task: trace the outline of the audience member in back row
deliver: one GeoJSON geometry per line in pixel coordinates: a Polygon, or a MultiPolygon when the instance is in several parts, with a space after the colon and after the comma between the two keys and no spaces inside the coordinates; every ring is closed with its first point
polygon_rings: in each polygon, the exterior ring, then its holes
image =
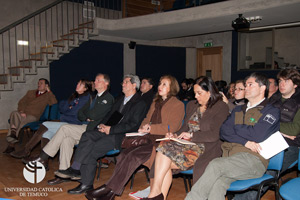
{"type": "Polygon", "coordinates": [[[215,81],[216,86],[219,92],[222,92],[223,94],[227,94],[227,85],[226,81],[222,80],[218,80],[220,81],[215,81]]]}
{"type": "Polygon", "coordinates": [[[228,90],[226,96],[228,99],[234,99],[234,93],[235,83],[233,82],[231,82],[228,87],[228,90]]]}
{"type": "Polygon", "coordinates": [[[85,196],[90,200],[95,199],[108,199],[113,200],[116,195],[121,195],[128,180],[132,175],[133,172],[143,163],[150,168],[154,160],[156,151],[154,147],[156,144],[155,139],[164,137],[165,133],[169,131],[174,132],[178,131],[181,126],[184,115],[184,104],[176,98],[179,90],[179,85],[176,79],[172,76],[168,75],[161,77],[156,96],[145,119],[143,121],[138,132],[151,133],[143,138],[150,140],[149,143],[139,146],[134,146],[124,150],[121,153],[118,157],[117,163],[113,175],[107,183],[94,190],[88,191],[85,196]]]}
{"type": "Polygon", "coordinates": [[[152,103],[154,95],[154,93],[153,89],[154,83],[152,79],[148,77],[146,77],[142,79],[140,89],[141,99],[146,102],[147,107],[147,111],[148,111],[152,103]]]}
{"type": "Polygon", "coordinates": [[[190,79],[184,79],[181,83],[181,89],[178,95],[179,99],[183,101],[189,101],[195,99],[195,95],[193,89],[193,81],[192,83],[190,79]]]}
{"type": "Polygon", "coordinates": [[[264,75],[257,73],[253,73],[248,77],[246,79],[246,91],[245,96],[249,102],[241,106],[237,106],[221,127],[220,132],[221,139],[225,141],[222,145],[223,157],[214,159],[210,162],[201,178],[195,183],[185,199],[188,200],[204,200],[208,199],[213,200],[220,200],[225,199],[226,192],[232,182],[239,180],[255,178],[261,177],[266,170],[268,164],[268,160],[263,158],[259,153],[260,147],[258,143],[263,141],[275,132],[279,130],[279,124],[280,110],[269,104],[266,98],[268,94],[268,80],[264,75]]]}
{"type": "Polygon", "coordinates": [[[40,117],[45,109],[47,105],[51,105],[57,103],[57,101],[54,95],[50,90],[49,80],[42,78],[38,82],[38,90],[29,90],[26,94],[18,103],[18,107],[17,111],[13,111],[10,115],[10,125],[8,133],[6,138],[9,144],[5,151],[3,152],[8,154],[15,151],[15,143],[17,143],[20,130],[27,123],[39,120],[40,117]]]}
{"type": "Polygon", "coordinates": [[[278,92],[278,81],[276,79],[272,78],[268,78],[269,84],[269,88],[268,99],[271,98],[272,95],[278,92]]]}
{"type": "MultiPolygon", "coordinates": [[[[78,119],[87,123],[87,124],[78,125],[74,124],[68,124],[61,126],[57,132],[49,142],[42,150],[39,156],[37,157],[24,158],[22,161],[25,163],[32,161],[36,161],[40,162],[44,165],[47,170],[49,157],[54,157],[60,150],[59,163],[59,169],[64,170],[70,166],[70,162],[73,154],[74,145],[78,144],[81,137],[83,133],[87,130],[94,130],[97,126],[111,109],[114,101],[113,97],[108,91],[110,80],[109,76],[105,74],[98,74],[95,79],[95,89],[99,92],[96,96],[92,101],[88,101],[78,112],[78,119]]],[[[54,178],[56,179],[49,180],[47,184],[53,185],[61,183],[66,181],[58,178],[54,178]]]]}
{"type": "Polygon", "coordinates": [[[227,99],[227,97],[222,92],[223,100],[226,104],[227,102],[229,109],[230,114],[234,108],[238,105],[245,105],[243,104],[247,103],[247,99],[245,99],[245,85],[244,80],[239,80],[235,82],[234,95],[234,99],[227,99]]]}
{"type": "Polygon", "coordinates": [[[81,138],[74,156],[74,161],[71,167],[66,170],[58,170],[55,174],[62,178],[67,178],[76,179],[81,178],[80,184],[73,189],[67,191],[72,194],[80,194],[92,189],[97,165],[97,159],[104,156],[108,151],[121,148],[122,139],[125,137],[125,133],[138,131],[139,126],[146,115],[146,103],[141,99],[140,94],[136,92],[140,86],[140,81],[137,75],[126,75],[123,80],[122,87],[123,96],[116,100],[111,111],[98,126],[98,130],[86,131],[81,138]],[[122,116],[118,123],[114,125],[105,125],[113,114],[117,112],[119,116],[122,116]]]}
{"type": "MultiPolygon", "coordinates": [[[[290,146],[285,150],[283,163],[282,170],[283,171],[287,170],[290,165],[298,159],[300,143],[300,91],[299,87],[300,83],[300,75],[298,71],[294,69],[284,69],[278,73],[277,77],[279,80],[279,89],[280,93],[275,93],[269,100],[273,105],[281,110],[280,123],[280,131],[290,146]]],[[[240,194],[236,194],[234,199],[241,200],[246,200],[255,199],[257,195],[257,191],[250,191],[245,193],[240,194]]],[[[266,172],[274,176],[274,172],[271,170],[266,172]]],[[[268,189],[266,187],[264,190],[268,189]]]]}
{"type": "Polygon", "coordinates": [[[197,145],[191,145],[187,144],[183,145],[172,141],[162,141],[158,147],[155,160],[154,175],[154,179],[149,196],[144,200],[149,200],[153,199],[160,200],[166,199],[170,187],[172,182],[172,169],[186,170],[194,167],[194,175],[193,180],[197,181],[202,174],[209,162],[213,159],[221,155],[221,142],[219,136],[219,130],[223,122],[229,114],[228,106],[222,101],[222,97],[211,78],[207,77],[203,77],[199,83],[194,85],[194,90],[197,104],[193,101],[188,103],[183,127],[175,134],[170,132],[166,134],[166,138],[175,137],[182,139],[190,140],[197,145]]]}
{"type": "Polygon", "coordinates": [[[24,148],[16,152],[16,151],[11,153],[11,157],[20,158],[26,157],[30,155],[32,149],[41,141],[42,149],[55,134],[62,125],[70,123],[71,124],[76,124],[80,125],[83,123],[78,118],[77,112],[87,103],[87,101],[91,99],[91,92],[92,86],[90,81],[81,78],[77,84],[75,92],[70,96],[68,100],[64,100],[60,101],[59,105],[60,117],[60,122],[56,122],[48,121],[43,123],[35,133],[31,139],[27,143],[24,148]]]}

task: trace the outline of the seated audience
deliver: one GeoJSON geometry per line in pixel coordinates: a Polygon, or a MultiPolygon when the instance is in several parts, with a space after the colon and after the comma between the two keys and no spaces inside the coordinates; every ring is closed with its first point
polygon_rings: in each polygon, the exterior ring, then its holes
{"type": "Polygon", "coordinates": [[[176,132],[181,126],[184,115],[184,104],[175,97],[179,91],[179,85],[176,79],[173,76],[167,75],[161,77],[156,96],[145,119],[143,121],[138,131],[139,132],[150,133],[150,135],[146,135],[144,139],[150,139],[152,143],[135,147],[131,147],[122,151],[118,158],[116,166],[113,174],[107,183],[94,190],[89,191],[86,193],[86,197],[91,200],[97,198],[106,198],[112,200],[114,199],[115,195],[121,195],[128,180],[132,175],[132,174],[142,163],[148,162],[149,169],[154,161],[155,151],[153,153],[153,147],[157,144],[154,139],[164,137],[165,133],[167,133],[169,128],[171,132],[176,132]]]}
{"type": "Polygon", "coordinates": [[[205,76],[199,83],[194,85],[194,89],[196,102],[192,101],[188,104],[183,127],[177,132],[179,135],[169,132],[166,134],[166,138],[172,137],[176,137],[180,139],[190,140],[197,145],[184,145],[171,141],[162,141],[158,147],[155,162],[155,166],[154,179],[149,196],[144,200],[149,200],[153,199],[160,200],[166,199],[170,187],[172,182],[172,169],[186,170],[194,167],[194,181],[196,181],[202,174],[209,161],[221,155],[221,142],[219,136],[219,129],[223,122],[229,114],[228,106],[222,101],[222,97],[211,78],[205,76]]]}
{"type": "Polygon", "coordinates": [[[247,101],[245,98],[245,87],[244,80],[238,80],[237,82],[236,80],[234,91],[234,99],[230,99],[228,100],[226,96],[222,92],[223,100],[226,104],[227,104],[229,108],[229,112],[231,113],[234,108],[238,105],[243,105],[248,102],[247,101]]]}
{"type": "Polygon", "coordinates": [[[246,89],[245,96],[249,102],[241,106],[237,106],[221,127],[220,132],[221,139],[225,141],[222,145],[223,157],[214,159],[210,162],[201,178],[195,183],[185,199],[188,200],[197,200],[216,199],[220,200],[225,199],[226,192],[232,182],[239,180],[256,178],[261,177],[265,172],[269,161],[265,159],[259,154],[260,147],[258,143],[263,141],[275,132],[279,130],[279,123],[280,111],[268,103],[267,97],[268,93],[268,79],[264,75],[257,73],[253,73],[248,77],[246,79],[246,89]]]}
{"type": "Polygon", "coordinates": [[[189,101],[194,99],[195,95],[193,89],[193,82],[192,82],[188,79],[184,79],[181,83],[181,89],[178,95],[179,99],[183,101],[189,101]]]}
{"type": "Polygon", "coordinates": [[[61,178],[81,179],[80,184],[75,188],[67,191],[70,194],[80,194],[92,189],[93,189],[93,183],[97,165],[98,158],[103,157],[109,151],[115,149],[120,149],[122,141],[125,135],[125,133],[138,131],[138,129],[147,112],[146,111],[147,107],[145,102],[141,98],[140,94],[136,91],[140,88],[140,81],[137,75],[126,75],[123,80],[122,87],[122,91],[125,95],[118,99],[117,99],[113,106],[111,111],[98,126],[98,130],[86,131],[81,138],[74,156],[74,161],[71,167],[66,170],[59,170],[54,173],[61,178]],[[122,117],[116,125],[105,125],[114,113],[119,113],[122,117]]]}
{"type": "MultiPolygon", "coordinates": [[[[300,83],[300,75],[298,71],[294,69],[284,69],[278,73],[277,77],[279,80],[279,89],[280,93],[275,93],[269,100],[271,104],[281,110],[280,121],[280,131],[289,145],[289,148],[285,150],[283,164],[282,168],[282,172],[288,169],[289,166],[298,159],[300,143],[300,91],[299,87],[300,83]]],[[[250,199],[255,199],[257,195],[257,191],[251,191],[244,193],[235,195],[235,199],[239,200],[250,199]]],[[[274,172],[270,170],[267,173],[274,176],[274,172]]],[[[266,187],[264,190],[268,189],[266,187]]]]}
{"type": "Polygon", "coordinates": [[[60,118],[60,122],[54,122],[48,121],[43,123],[30,140],[25,146],[25,148],[23,148],[17,152],[16,151],[11,153],[11,157],[20,158],[26,157],[30,155],[32,149],[41,141],[42,149],[55,134],[59,128],[63,125],[68,124],[76,124],[80,125],[83,123],[78,118],[77,113],[87,102],[92,97],[90,96],[92,87],[90,81],[81,78],[77,84],[75,92],[70,96],[68,100],[64,100],[59,103],[60,118]]]}
{"type": "Polygon", "coordinates": [[[219,80],[221,81],[215,81],[215,84],[219,92],[222,92],[223,94],[227,94],[227,82],[223,80],[219,80]]]}
{"type": "Polygon", "coordinates": [[[45,109],[47,105],[51,105],[57,103],[57,101],[54,95],[50,90],[49,82],[47,79],[41,78],[38,82],[38,90],[29,90],[23,98],[19,100],[18,107],[17,111],[13,111],[10,116],[10,124],[8,133],[6,138],[9,144],[3,153],[8,154],[12,153],[15,149],[15,145],[18,141],[19,132],[24,125],[31,122],[38,121],[45,109]]]}
{"type": "Polygon", "coordinates": [[[147,106],[147,111],[148,111],[153,101],[154,93],[153,89],[154,83],[152,79],[148,77],[146,77],[142,79],[140,89],[141,99],[144,100],[147,106]]]}
{"type": "MultiPolygon", "coordinates": [[[[108,91],[110,80],[109,76],[105,74],[97,74],[95,81],[95,89],[99,92],[96,96],[92,101],[88,101],[78,112],[78,119],[82,121],[86,121],[88,123],[81,125],[69,124],[61,126],[55,135],[43,149],[38,157],[32,157],[23,159],[24,164],[30,161],[38,161],[44,164],[45,168],[48,169],[48,162],[49,156],[54,157],[60,150],[59,165],[59,169],[64,170],[70,167],[70,163],[73,153],[74,145],[78,144],[81,137],[83,133],[87,130],[94,130],[97,126],[111,109],[114,101],[114,99],[108,91]]],[[[51,185],[54,185],[66,181],[60,178],[56,178],[47,182],[51,185]]]]}
{"type": "Polygon", "coordinates": [[[273,78],[269,78],[268,80],[269,82],[269,88],[268,99],[270,99],[272,95],[276,93],[278,90],[278,82],[277,80],[273,78]]]}
{"type": "Polygon", "coordinates": [[[234,93],[235,83],[233,82],[232,81],[229,85],[229,86],[226,96],[228,99],[234,99],[234,93]]]}

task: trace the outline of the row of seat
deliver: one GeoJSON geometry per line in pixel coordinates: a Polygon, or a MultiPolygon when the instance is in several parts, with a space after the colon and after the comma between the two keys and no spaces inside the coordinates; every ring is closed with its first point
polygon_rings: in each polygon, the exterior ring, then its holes
{"type": "MultiPolygon", "coordinates": [[[[300,177],[293,179],[281,186],[279,191],[279,179],[281,176],[281,170],[283,162],[284,154],[284,150],[270,159],[267,170],[272,170],[276,172],[275,178],[271,175],[265,173],[262,177],[254,179],[242,180],[238,180],[232,183],[230,187],[227,191],[229,192],[227,196],[229,200],[233,197],[232,193],[241,192],[248,190],[257,190],[258,192],[256,199],[258,200],[261,198],[262,190],[264,186],[270,186],[275,188],[275,196],[276,200],[280,200],[279,194],[280,192],[281,197],[287,200],[299,200],[300,196],[298,191],[300,187],[300,177]]],[[[193,173],[193,169],[189,170],[183,171],[180,173],[183,174],[186,192],[188,192],[187,180],[188,178],[189,189],[191,189],[191,176],[193,173]]],[[[293,168],[294,166],[298,164],[298,169],[300,172],[300,148],[299,151],[299,159],[289,166],[289,169],[293,168]]]]}

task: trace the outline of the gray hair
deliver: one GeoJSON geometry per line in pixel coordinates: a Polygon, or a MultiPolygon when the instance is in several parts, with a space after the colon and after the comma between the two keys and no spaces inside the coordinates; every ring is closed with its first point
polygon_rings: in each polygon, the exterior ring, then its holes
{"type": "Polygon", "coordinates": [[[133,85],[135,82],[136,86],[136,90],[139,90],[140,86],[140,80],[138,76],[136,75],[130,74],[126,74],[128,75],[125,75],[123,79],[130,78],[130,81],[133,85]]]}

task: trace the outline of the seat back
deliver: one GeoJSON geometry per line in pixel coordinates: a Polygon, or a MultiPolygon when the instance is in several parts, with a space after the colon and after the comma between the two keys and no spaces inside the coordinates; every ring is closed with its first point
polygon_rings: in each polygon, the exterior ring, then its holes
{"type": "Polygon", "coordinates": [[[298,160],[298,169],[300,172],[300,149],[299,147],[298,160]]]}
{"type": "Polygon", "coordinates": [[[53,104],[50,109],[49,119],[50,121],[53,120],[58,120],[59,118],[59,109],[58,104],[53,104]]]}
{"type": "Polygon", "coordinates": [[[45,108],[45,109],[39,120],[40,121],[47,121],[49,116],[49,112],[50,108],[48,104],[45,108]]]}
{"type": "Polygon", "coordinates": [[[276,170],[280,171],[282,167],[284,155],[284,151],[281,151],[281,152],[270,158],[268,166],[268,168],[266,169],[271,170],[276,170]]]}

